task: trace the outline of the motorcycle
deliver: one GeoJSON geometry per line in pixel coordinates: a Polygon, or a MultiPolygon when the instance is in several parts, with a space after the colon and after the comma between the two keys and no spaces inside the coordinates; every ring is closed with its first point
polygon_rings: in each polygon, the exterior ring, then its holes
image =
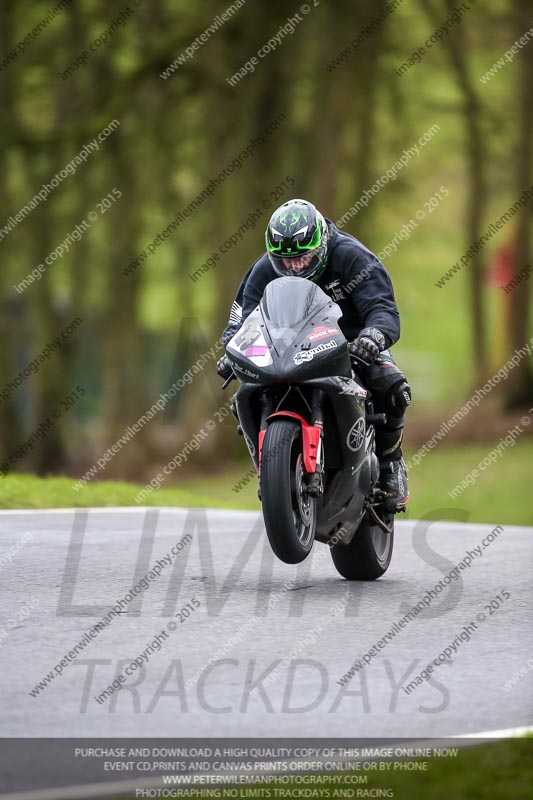
{"type": "Polygon", "coordinates": [[[267,536],[275,555],[286,564],[297,564],[308,556],[315,540],[328,545],[337,571],[347,580],[373,580],[383,575],[389,566],[393,550],[394,514],[383,507],[384,494],[379,484],[379,463],[375,453],[375,427],[386,423],[386,414],[374,414],[371,396],[362,383],[360,371],[362,363],[350,356],[348,343],[338,325],[342,311],[315,283],[296,277],[282,277],[268,283],[261,302],[225,347],[233,372],[224,385],[224,389],[236,377],[241,383],[234,397],[236,416],[251,457],[259,475],[259,491],[267,536]]]}

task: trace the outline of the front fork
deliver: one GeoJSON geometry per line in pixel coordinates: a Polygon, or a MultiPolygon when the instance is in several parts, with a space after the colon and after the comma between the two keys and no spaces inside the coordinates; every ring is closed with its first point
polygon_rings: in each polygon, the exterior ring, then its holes
{"type": "Polygon", "coordinates": [[[258,473],[260,476],[261,472],[262,452],[264,439],[268,425],[268,418],[273,411],[274,403],[271,393],[267,391],[263,391],[260,398],[261,408],[261,417],[258,438],[258,473]]]}
{"type": "Polygon", "coordinates": [[[311,403],[311,414],[312,424],[320,429],[320,435],[316,457],[316,467],[314,472],[309,475],[307,483],[308,492],[311,497],[317,497],[323,494],[324,488],[323,474],[324,470],[323,431],[323,426],[324,422],[323,417],[324,400],[325,394],[323,390],[319,389],[314,389],[312,394],[311,403]]]}
{"type": "MultiPolygon", "coordinates": [[[[311,400],[311,426],[320,429],[320,434],[314,458],[314,468],[312,472],[306,471],[306,488],[309,495],[316,498],[323,493],[323,466],[324,462],[323,443],[323,407],[325,392],[320,389],[313,389],[311,400]]],[[[271,393],[264,391],[261,396],[261,417],[258,441],[258,472],[261,473],[261,464],[263,443],[268,425],[269,417],[273,414],[274,402],[271,393]]]]}

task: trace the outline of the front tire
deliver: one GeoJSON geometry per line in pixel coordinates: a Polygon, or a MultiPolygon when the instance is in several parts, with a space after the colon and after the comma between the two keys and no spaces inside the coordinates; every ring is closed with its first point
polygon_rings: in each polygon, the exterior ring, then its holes
{"type": "Polygon", "coordinates": [[[285,563],[292,564],[300,563],[308,556],[313,544],[316,525],[316,499],[307,494],[305,484],[305,472],[303,461],[301,428],[299,424],[290,420],[283,419],[273,421],[268,428],[263,441],[261,471],[260,479],[264,521],[269,542],[276,556],[285,563]]]}
{"type": "MultiPolygon", "coordinates": [[[[349,544],[345,545],[339,543],[331,546],[331,553],[334,564],[340,575],[348,580],[374,580],[380,577],[386,572],[392,557],[394,533],[385,533],[369,516],[367,511],[349,544]]],[[[393,528],[394,522],[394,517],[393,513],[383,512],[382,518],[388,526],[393,528]]]]}

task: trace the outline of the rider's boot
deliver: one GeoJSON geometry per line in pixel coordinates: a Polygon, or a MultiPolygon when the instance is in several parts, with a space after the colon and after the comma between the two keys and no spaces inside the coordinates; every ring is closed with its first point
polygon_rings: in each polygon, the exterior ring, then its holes
{"type": "Polygon", "coordinates": [[[403,418],[395,418],[388,414],[387,425],[383,428],[378,428],[376,438],[377,451],[380,467],[380,485],[385,494],[384,506],[389,512],[401,511],[405,509],[409,496],[407,472],[402,456],[401,446],[403,435],[403,418]]]}
{"type": "Polygon", "coordinates": [[[409,498],[408,479],[405,464],[402,457],[398,459],[386,461],[380,460],[380,485],[385,494],[384,506],[389,512],[404,511],[409,498]]]}

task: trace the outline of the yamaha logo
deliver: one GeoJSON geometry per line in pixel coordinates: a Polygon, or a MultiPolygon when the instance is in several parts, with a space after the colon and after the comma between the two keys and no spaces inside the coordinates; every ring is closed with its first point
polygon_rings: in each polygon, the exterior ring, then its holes
{"type": "Polygon", "coordinates": [[[354,424],[347,435],[346,442],[348,448],[353,452],[359,450],[363,443],[365,436],[365,421],[363,417],[360,417],[354,424]]]}

